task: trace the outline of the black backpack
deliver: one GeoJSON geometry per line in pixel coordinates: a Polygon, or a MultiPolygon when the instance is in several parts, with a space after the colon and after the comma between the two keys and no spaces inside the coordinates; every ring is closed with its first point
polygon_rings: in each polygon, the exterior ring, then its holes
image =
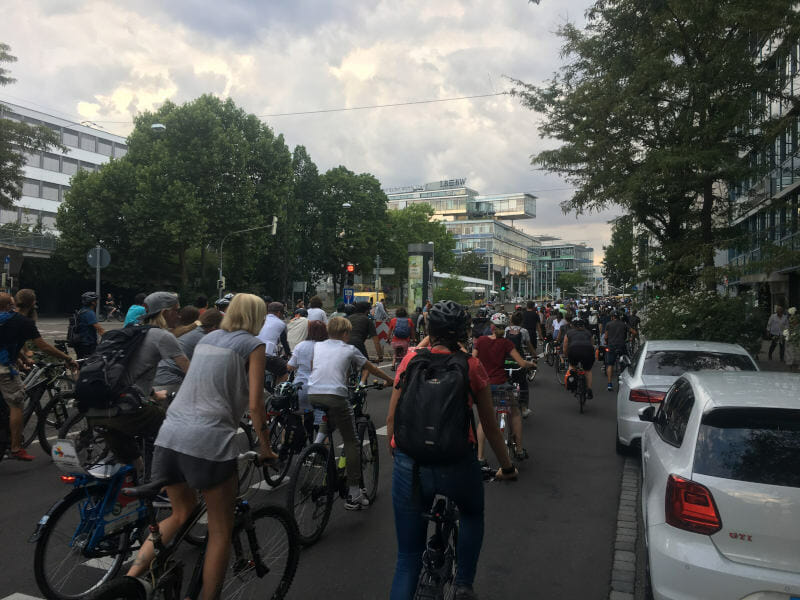
{"type": "MultiPolygon", "coordinates": [[[[135,326],[109,331],[103,336],[94,353],[89,357],[81,368],[75,390],[79,410],[84,411],[91,409],[106,409],[114,407],[125,398],[128,403],[132,392],[132,378],[128,371],[128,365],[132,356],[144,340],[146,333],[154,326],[135,326]]],[[[142,390],[133,395],[140,395],[150,390],[142,390]]]]}
{"type": "Polygon", "coordinates": [[[80,316],[86,308],[81,308],[83,309],[76,310],[69,318],[66,340],[69,346],[75,346],[81,343],[80,337],[79,322],[80,316]]]}
{"type": "Polygon", "coordinates": [[[517,332],[512,334],[509,330],[505,335],[505,337],[512,342],[519,353],[524,357],[524,350],[523,352],[522,342],[523,338],[522,329],[515,326],[511,327],[517,327],[517,332]]]}
{"type": "Polygon", "coordinates": [[[469,430],[473,420],[469,400],[470,391],[468,357],[464,352],[444,353],[433,353],[426,349],[420,349],[407,366],[398,385],[401,393],[394,415],[394,437],[397,447],[420,464],[425,465],[455,463],[467,457],[474,448],[469,440],[469,430]]]}

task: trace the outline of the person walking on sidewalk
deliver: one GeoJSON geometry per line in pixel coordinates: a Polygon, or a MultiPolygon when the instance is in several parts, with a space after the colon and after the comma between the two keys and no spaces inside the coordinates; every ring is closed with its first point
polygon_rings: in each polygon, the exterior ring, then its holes
{"type": "Polygon", "coordinates": [[[779,351],[780,361],[784,363],[785,349],[785,339],[784,332],[788,327],[788,316],[784,312],[782,305],[777,305],[775,313],[770,316],[767,325],[767,331],[772,340],[768,352],[768,357],[771,361],[776,345],[779,345],[779,351]]]}

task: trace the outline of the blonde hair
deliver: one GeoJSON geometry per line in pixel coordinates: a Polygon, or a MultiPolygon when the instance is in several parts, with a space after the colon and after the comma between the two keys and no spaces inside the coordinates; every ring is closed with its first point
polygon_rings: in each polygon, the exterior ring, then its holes
{"type": "Polygon", "coordinates": [[[162,329],[169,329],[169,326],[163,314],[164,310],[168,309],[164,309],[149,317],[143,318],[143,323],[155,326],[162,329]]]}
{"type": "Polygon", "coordinates": [[[327,328],[329,337],[335,339],[341,340],[344,336],[352,330],[352,323],[347,318],[341,317],[333,317],[328,321],[327,328]]]}
{"type": "Polygon", "coordinates": [[[238,293],[233,298],[225,313],[220,325],[220,329],[231,332],[241,330],[247,331],[253,335],[257,335],[260,331],[266,318],[267,310],[265,302],[259,297],[252,294],[238,293]]]}

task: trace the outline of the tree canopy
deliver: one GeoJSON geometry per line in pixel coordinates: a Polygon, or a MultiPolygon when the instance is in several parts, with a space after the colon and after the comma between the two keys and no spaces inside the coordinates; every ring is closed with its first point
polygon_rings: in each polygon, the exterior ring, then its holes
{"type": "Polygon", "coordinates": [[[612,225],[611,243],[604,247],[603,273],[610,285],[617,287],[631,286],[636,280],[635,249],[635,241],[633,227],[633,220],[630,215],[617,218],[612,225]]]}

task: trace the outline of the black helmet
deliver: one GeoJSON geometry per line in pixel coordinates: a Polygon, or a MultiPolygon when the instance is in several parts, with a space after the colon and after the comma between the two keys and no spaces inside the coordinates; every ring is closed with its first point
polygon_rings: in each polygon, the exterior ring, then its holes
{"type": "Polygon", "coordinates": [[[222,312],[227,309],[235,294],[229,293],[215,301],[215,307],[222,312]]]}
{"type": "Polygon", "coordinates": [[[480,319],[484,319],[488,318],[488,309],[485,307],[480,307],[476,312],[476,318],[480,319]]]}
{"type": "Polygon", "coordinates": [[[571,323],[571,327],[574,328],[585,328],[586,326],[586,322],[581,319],[574,319],[571,323]]]}
{"type": "Polygon", "coordinates": [[[450,338],[460,339],[466,335],[468,323],[468,315],[461,305],[449,300],[437,302],[429,311],[428,324],[430,333],[435,336],[450,338]]]}
{"type": "Polygon", "coordinates": [[[354,313],[355,311],[355,306],[352,304],[347,303],[344,307],[344,311],[346,315],[350,315],[354,313]]]}
{"type": "Polygon", "coordinates": [[[90,291],[88,291],[82,294],[81,299],[82,304],[87,306],[91,304],[96,301],[97,301],[98,297],[97,293],[90,291]]]}

